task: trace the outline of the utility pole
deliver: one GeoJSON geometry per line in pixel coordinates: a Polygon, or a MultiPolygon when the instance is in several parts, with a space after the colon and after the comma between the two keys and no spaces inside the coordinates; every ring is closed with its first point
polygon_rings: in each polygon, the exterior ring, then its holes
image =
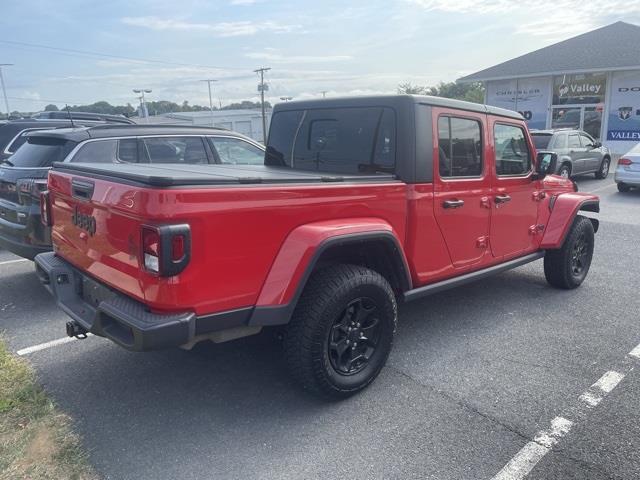
{"type": "Polygon", "coordinates": [[[207,82],[208,86],[209,101],[210,105],[211,119],[211,125],[213,128],[214,124],[213,103],[212,100],[212,92],[211,83],[213,82],[217,82],[217,80],[213,79],[206,79],[200,81],[207,82]]]}
{"type": "Polygon", "coordinates": [[[326,98],[326,95],[327,91],[321,91],[320,93],[322,94],[323,98],[326,98]]]}
{"type": "Polygon", "coordinates": [[[0,82],[4,98],[4,101],[7,112],[7,120],[9,119],[10,113],[10,109],[6,92],[6,88],[3,75],[2,72],[2,67],[8,66],[12,66],[13,64],[6,63],[2,63],[1,65],[0,63],[0,82]]]}
{"type": "Polygon", "coordinates": [[[263,67],[253,71],[260,74],[260,83],[258,86],[258,90],[261,95],[261,109],[262,113],[263,135],[263,142],[266,146],[267,140],[266,117],[265,108],[264,94],[265,90],[268,90],[268,86],[264,82],[264,73],[270,70],[270,67],[263,67]]]}
{"type": "Polygon", "coordinates": [[[148,114],[146,106],[145,95],[145,93],[152,93],[152,89],[133,89],[133,92],[136,93],[141,94],[140,98],[141,106],[141,114],[146,120],[148,124],[148,114]]]}

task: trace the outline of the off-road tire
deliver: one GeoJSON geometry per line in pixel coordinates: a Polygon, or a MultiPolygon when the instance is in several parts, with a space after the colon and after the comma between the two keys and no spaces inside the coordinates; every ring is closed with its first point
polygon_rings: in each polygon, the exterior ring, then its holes
{"type": "Polygon", "coordinates": [[[604,157],[601,164],[599,169],[595,174],[595,178],[598,179],[606,179],[609,173],[611,161],[609,157],[604,157]]]}
{"type": "MultiPolygon", "coordinates": [[[[285,359],[292,377],[303,389],[325,398],[334,399],[346,398],[365,388],[376,378],[386,361],[391,350],[397,322],[397,304],[393,290],[385,278],[377,272],[361,266],[346,264],[337,264],[320,268],[312,274],[300,298],[285,334],[284,343],[285,359]],[[374,301],[379,323],[375,323],[378,327],[377,344],[362,370],[349,374],[340,373],[334,364],[336,360],[331,349],[331,340],[336,333],[336,329],[340,328],[339,334],[347,331],[341,329],[342,319],[352,320],[353,305],[359,297],[374,301]]],[[[362,343],[358,348],[364,348],[362,343]]],[[[345,351],[348,356],[352,353],[345,351]]]]}
{"type": "Polygon", "coordinates": [[[564,178],[570,178],[571,176],[571,168],[569,165],[565,164],[563,164],[558,171],[558,175],[564,178]],[[567,172],[566,177],[564,174],[563,176],[563,171],[565,171],[567,172]]]}
{"type": "Polygon", "coordinates": [[[586,277],[590,267],[594,248],[594,230],[592,222],[585,216],[577,215],[561,248],[554,250],[547,250],[544,259],[544,272],[548,283],[557,288],[566,289],[571,289],[579,287],[586,277]],[[575,260],[579,257],[580,261],[575,260]]]}
{"type": "Polygon", "coordinates": [[[626,193],[630,191],[631,189],[631,187],[621,182],[619,182],[618,184],[617,182],[617,187],[618,191],[622,193],[626,193]]]}

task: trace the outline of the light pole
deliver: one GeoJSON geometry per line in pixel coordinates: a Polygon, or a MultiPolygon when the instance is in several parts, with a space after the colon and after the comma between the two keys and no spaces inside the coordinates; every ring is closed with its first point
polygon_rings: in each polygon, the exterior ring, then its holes
{"type": "Polygon", "coordinates": [[[321,93],[323,98],[326,98],[326,95],[327,91],[323,91],[319,92],[321,93]]]}
{"type": "Polygon", "coordinates": [[[141,104],[141,114],[146,120],[148,124],[148,114],[146,106],[145,95],[145,93],[152,93],[152,89],[133,89],[133,93],[141,94],[140,98],[141,104]]]}
{"type": "Polygon", "coordinates": [[[3,94],[5,106],[7,111],[7,120],[9,119],[10,113],[10,109],[6,92],[6,88],[3,75],[2,72],[2,67],[8,66],[12,66],[14,64],[4,63],[0,65],[0,82],[3,94]]]}
{"type": "Polygon", "coordinates": [[[268,89],[268,85],[264,83],[264,73],[270,70],[270,67],[264,67],[254,70],[255,73],[259,73],[260,77],[260,83],[258,86],[258,90],[261,95],[261,110],[262,114],[263,136],[263,142],[266,146],[267,141],[266,118],[264,96],[264,92],[268,89]]]}
{"type": "Polygon", "coordinates": [[[213,105],[212,98],[212,92],[211,83],[213,82],[217,82],[217,80],[213,79],[206,79],[200,81],[207,82],[208,86],[209,101],[210,105],[211,119],[211,125],[213,128],[214,124],[213,105]]]}

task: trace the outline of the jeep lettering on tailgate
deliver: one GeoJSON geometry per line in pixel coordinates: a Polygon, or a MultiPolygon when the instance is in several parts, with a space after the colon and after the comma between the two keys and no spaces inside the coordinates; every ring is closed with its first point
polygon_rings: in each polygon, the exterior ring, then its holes
{"type": "Polygon", "coordinates": [[[72,216],[72,223],[79,228],[88,232],[92,236],[94,236],[96,232],[96,221],[95,217],[80,212],[78,206],[75,206],[73,215],[72,216]]]}

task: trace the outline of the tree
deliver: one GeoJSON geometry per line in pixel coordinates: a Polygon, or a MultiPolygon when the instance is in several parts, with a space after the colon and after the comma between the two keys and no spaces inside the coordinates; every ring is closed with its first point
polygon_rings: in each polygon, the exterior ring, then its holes
{"type": "Polygon", "coordinates": [[[49,104],[45,106],[44,111],[59,111],[59,108],[54,104],[49,104]]]}
{"type": "Polygon", "coordinates": [[[398,94],[423,94],[441,97],[463,100],[476,103],[484,103],[484,97],[485,89],[481,82],[468,83],[448,82],[440,82],[437,86],[425,87],[414,85],[409,82],[398,84],[398,94]]]}
{"type": "Polygon", "coordinates": [[[440,82],[437,86],[428,88],[428,94],[430,95],[468,101],[476,103],[484,103],[484,96],[485,90],[483,84],[480,82],[467,83],[449,82],[450,83],[440,82]]]}
{"type": "Polygon", "coordinates": [[[398,85],[397,92],[398,94],[419,95],[425,95],[427,88],[422,86],[414,85],[410,82],[406,82],[398,85]]]}

